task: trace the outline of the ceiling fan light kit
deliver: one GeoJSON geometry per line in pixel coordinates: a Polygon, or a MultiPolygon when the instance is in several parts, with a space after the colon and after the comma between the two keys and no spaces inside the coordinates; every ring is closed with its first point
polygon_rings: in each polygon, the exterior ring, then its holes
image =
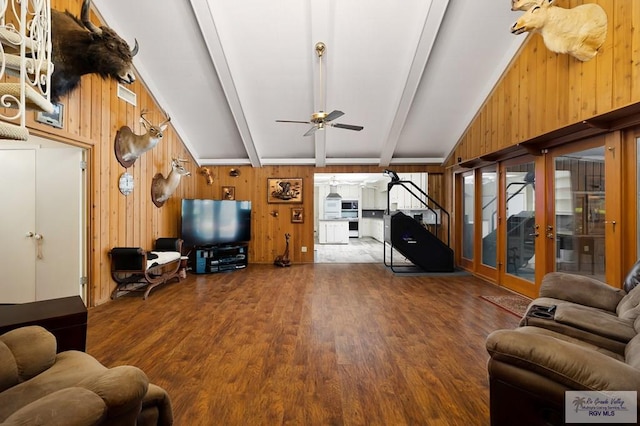
{"type": "MultiPolygon", "coordinates": [[[[334,110],[329,113],[322,110],[312,113],[310,121],[284,120],[276,120],[276,122],[293,123],[310,124],[314,125],[303,136],[309,136],[313,134],[318,130],[322,130],[327,126],[356,131],[363,130],[364,126],[336,123],[332,123],[330,122],[344,115],[344,112],[338,110],[334,110]]],[[[315,50],[319,60],[320,73],[319,73],[321,98],[324,92],[323,88],[322,67],[322,59],[326,50],[326,46],[322,41],[315,44],[315,50]]],[[[324,100],[321,99],[321,103],[324,109],[324,100]]]]}

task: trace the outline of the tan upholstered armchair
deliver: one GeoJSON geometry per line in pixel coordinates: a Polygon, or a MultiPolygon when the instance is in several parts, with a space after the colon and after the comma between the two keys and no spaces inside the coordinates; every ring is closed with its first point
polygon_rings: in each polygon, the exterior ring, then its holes
{"type": "Polygon", "coordinates": [[[149,383],[146,375],[138,368],[131,366],[122,366],[107,368],[90,355],[79,351],[67,351],[56,354],[56,339],[50,332],[39,326],[30,326],[13,330],[0,336],[0,425],[139,425],[172,425],[172,412],[169,397],[163,389],[149,383]]]}

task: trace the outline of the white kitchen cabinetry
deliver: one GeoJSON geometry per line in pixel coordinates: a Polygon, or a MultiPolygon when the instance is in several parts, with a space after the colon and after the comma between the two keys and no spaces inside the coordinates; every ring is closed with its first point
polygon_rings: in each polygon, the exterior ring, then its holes
{"type": "Polygon", "coordinates": [[[376,207],[375,198],[376,192],[374,188],[366,188],[366,187],[362,189],[362,209],[375,209],[376,207]]]}
{"type": "Polygon", "coordinates": [[[371,236],[375,239],[380,242],[384,242],[384,220],[380,219],[368,219],[370,220],[370,224],[371,236]]]}
{"type": "MultiPolygon", "coordinates": [[[[421,199],[415,198],[407,189],[401,185],[396,185],[392,187],[389,198],[390,200],[390,204],[397,209],[421,209],[425,207],[420,200],[425,199],[424,195],[408,182],[405,186],[421,199]]],[[[398,175],[402,181],[409,181],[416,185],[420,190],[426,193],[427,181],[427,173],[399,173],[398,175]]]]}
{"type": "Polygon", "coordinates": [[[318,234],[319,243],[324,244],[349,244],[349,233],[348,226],[349,222],[345,220],[320,220],[319,223],[319,236],[318,234]]]}

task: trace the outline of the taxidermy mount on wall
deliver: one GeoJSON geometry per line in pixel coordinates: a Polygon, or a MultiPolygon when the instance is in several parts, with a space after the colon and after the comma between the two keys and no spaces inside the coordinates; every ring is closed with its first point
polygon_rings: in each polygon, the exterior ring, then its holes
{"type": "Polygon", "coordinates": [[[147,132],[141,135],[137,135],[127,126],[123,126],[117,131],[114,143],[114,149],[116,158],[123,167],[128,168],[133,165],[138,158],[145,152],[150,150],[158,144],[163,137],[163,133],[166,129],[171,119],[163,110],[163,113],[166,119],[158,125],[151,124],[144,116],[149,111],[143,110],[140,115],[140,121],[147,132]]]}
{"type": "Polygon", "coordinates": [[[539,32],[543,38],[545,46],[550,50],[557,53],[567,53],[582,61],[587,61],[595,57],[606,39],[607,31],[607,15],[602,7],[594,3],[580,5],[570,9],[566,9],[553,4],[553,0],[539,0],[535,2],[530,1],[526,2],[518,1],[512,2],[512,11],[515,7],[519,9],[530,8],[511,26],[511,32],[516,35],[525,32],[539,32]]]}
{"type": "Polygon", "coordinates": [[[180,182],[182,176],[190,176],[190,173],[180,164],[187,161],[183,159],[173,158],[171,164],[172,169],[166,179],[161,173],[157,173],[152,179],[151,192],[152,202],[158,207],[162,207],[175,191],[180,182]]]}
{"type": "Polygon", "coordinates": [[[90,0],[83,0],[80,20],[68,11],[62,12],[51,9],[51,20],[52,61],[54,65],[54,70],[51,76],[51,102],[57,102],[59,98],[74,90],[79,84],[82,75],[95,73],[104,78],[112,78],[121,83],[130,84],[136,80],[133,71],[132,60],[138,51],[137,39],[132,49],[117,33],[107,26],[96,27],[90,20],[90,0]]]}

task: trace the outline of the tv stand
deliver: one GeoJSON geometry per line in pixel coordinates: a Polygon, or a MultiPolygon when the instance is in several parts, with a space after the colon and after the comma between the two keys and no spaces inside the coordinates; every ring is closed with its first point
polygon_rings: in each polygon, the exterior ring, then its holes
{"type": "Polygon", "coordinates": [[[192,271],[198,274],[216,273],[220,272],[233,271],[246,268],[248,261],[248,243],[233,243],[231,244],[225,244],[209,246],[200,246],[193,248],[191,261],[192,267],[192,271]]]}

